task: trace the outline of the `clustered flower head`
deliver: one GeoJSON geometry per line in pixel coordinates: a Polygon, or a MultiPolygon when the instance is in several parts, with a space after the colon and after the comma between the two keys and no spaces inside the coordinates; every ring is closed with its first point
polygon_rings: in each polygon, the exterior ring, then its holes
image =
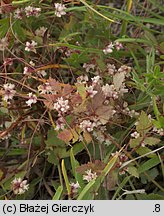
{"type": "Polygon", "coordinates": [[[104,54],[106,55],[112,53],[114,48],[116,48],[117,52],[118,51],[121,49],[123,49],[123,45],[119,42],[115,41],[117,42],[112,43],[112,42],[106,46],[103,50],[104,54]]]}
{"type": "MultiPolygon", "coordinates": [[[[124,162],[128,161],[128,157],[123,153],[119,153],[118,160],[117,164],[116,162],[116,167],[119,168],[121,167],[124,162]]],[[[125,174],[125,172],[129,169],[127,167],[123,167],[120,171],[119,169],[119,174],[121,175],[125,174]]],[[[112,156],[116,156],[114,155],[118,154],[118,151],[115,151],[117,152],[111,154],[112,156]]]]}
{"type": "Polygon", "coordinates": [[[117,99],[118,98],[118,94],[116,90],[115,89],[114,85],[111,85],[107,84],[103,86],[102,85],[102,90],[104,94],[106,97],[110,97],[114,99],[117,99]]]}
{"type": "Polygon", "coordinates": [[[132,137],[136,139],[141,135],[136,131],[132,133],[131,136],[132,137]]]}
{"type": "Polygon", "coordinates": [[[153,132],[155,132],[159,134],[160,136],[164,136],[164,129],[162,128],[158,128],[158,130],[155,126],[153,129],[153,132]]]}
{"type": "Polygon", "coordinates": [[[74,183],[70,183],[71,191],[71,193],[76,194],[77,193],[79,188],[80,188],[80,186],[78,182],[74,183]]]}
{"type": "Polygon", "coordinates": [[[29,184],[27,184],[27,180],[23,180],[20,178],[15,178],[11,183],[12,191],[13,189],[14,194],[16,194],[20,195],[26,192],[29,188],[29,184]]]}
{"type": "Polygon", "coordinates": [[[14,18],[16,19],[20,19],[20,21],[23,17],[23,15],[24,9],[22,8],[17,8],[14,13],[14,18]]]}
{"type": "Polygon", "coordinates": [[[55,130],[57,131],[61,129],[62,130],[63,130],[65,126],[65,122],[63,118],[64,117],[59,117],[56,122],[56,125],[55,130]]]}
{"type": "Polygon", "coordinates": [[[87,83],[89,79],[87,75],[82,76],[84,75],[82,75],[77,78],[77,83],[81,83],[86,84],[87,83]]]}
{"type": "Polygon", "coordinates": [[[27,8],[26,6],[24,10],[27,17],[33,16],[38,17],[40,15],[41,9],[42,8],[36,8],[31,6],[27,6],[27,8]]]}
{"type": "Polygon", "coordinates": [[[12,99],[16,92],[14,89],[15,85],[10,83],[5,84],[3,85],[4,89],[4,99],[6,102],[11,99],[12,99]]]}
{"type": "Polygon", "coordinates": [[[128,103],[126,102],[124,102],[123,107],[123,113],[131,117],[131,118],[135,117],[139,115],[139,113],[134,110],[130,110],[128,107],[128,103]]]}
{"type": "Polygon", "coordinates": [[[38,86],[38,90],[40,94],[48,94],[52,93],[52,89],[49,83],[47,81],[44,85],[40,85],[38,86]]]}
{"type": "Polygon", "coordinates": [[[85,181],[89,182],[96,179],[97,177],[97,175],[95,171],[93,174],[91,169],[90,169],[86,171],[85,170],[86,175],[83,175],[83,180],[87,180],[85,181]]]}
{"type": "Polygon", "coordinates": [[[26,51],[30,52],[31,51],[35,53],[36,53],[35,45],[36,46],[37,46],[37,42],[36,42],[32,40],[30,44],[30,42],[26,42],[25,52],[26,51]]]}
{"type": "Polygon", "coordinates": [[[83,65],[83,69],[84,67],[87,73],[94,70],[95,68],[95,64],[89,63],[84,63],[83,65]]]}
{"type": "Polygon", "coordinates": [[[6,58],[3,63],[3,66],[8,66],[6,65],[10,66],[13,65],[13,59],[11,58],[6,58]]]}
{"type": "Polygon", "coordinates": [[[105,49],[103,49],[103,51],[105,55],[113,52],[114,46],[115,45],[111,42],[110,44],[105,47],[105,49]]]}
{"type": "Polygon", "coordinates": [[[32,105],[30,104],[35,104],[37,101],[37,96],[35,94],[31,93],[29,93],[28,96],[28,100],[26,102],[27,105],[30,106],[32,105]]]}
{"type": "Polygon", "coordinates": [[[98,93],[96,92],[98,91],[94,90],[94,86],[90,86],[88,87],[87,85],[86,90],[87,92],[90,97],[92,98],[98,93]]]}
{"type": "Polygon", "coordinates": [[[95,77],[91,78],[92,82],[93,87],[94,86],[98,84],[100,84],[101,77],[99,76],[93,76],[95,77]]]}
{"type": "Polygon", "coordinates": [[[90,132],[93,131],[94,127],[96,126],[95,122],[91,122],[90,120],[83,120],[80,124],[80,128],[84,131],[90,132]]]}
{"type": "Polygon", "coordinates": [[[64,5],[60,3],[56,3],[54,4],[55,8],[55,14],[57,17],[61,17],[61,16],[66,14],[65,9],[66,11],[66,9],[65,5],[64,5]]]}
{"type": "Polygon", "coordinates": [[[116,73],[116,68],[114,64],[112,64],[108,63],[107,66],[107,70],[109,75],[114,75],[115,71],[116,73]]]}
{"type": "Polygon", "coordinates": [[[23,74],[28,75],[31,73],[31,69],[28,67],[24,67],[24,69],[23,74]]]}
{"type": "Polygon", "coordinates": [[[68,100],[64,100],[63,97],[59,97],[61,98],[58,98],[56,103],[54,103],[54,110],[55,108],[58,112],[60,116],[61,115],[67,112],[70,107],[69,105],[69,101],[68,100]]]}

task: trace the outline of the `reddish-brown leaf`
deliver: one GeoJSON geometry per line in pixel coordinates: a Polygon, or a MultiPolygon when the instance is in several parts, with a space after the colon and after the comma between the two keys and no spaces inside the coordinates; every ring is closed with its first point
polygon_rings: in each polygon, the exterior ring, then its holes
{"type": "Polygon", "coordinates": [[[69,143],[69,142],[73,137],[73,135],[71,131],[72,130],[66,129],[64,130],[58,134],[58,138],[62,140],[67,143],[69,143]]]}
{"type": "Polygon", "coordinates": [[[94,163],[90,162],[89,162],[86,164],[84,164],[80,166],[76,169],[77,172],[81,174],[85,174],[85,171],[90,170],[91,168],[92,172],[96,172],[97,176],[98,174],[99,176],[105,167],[107,165],[103,162],[99,160],[95,160],[95,161],[94,163]]]}

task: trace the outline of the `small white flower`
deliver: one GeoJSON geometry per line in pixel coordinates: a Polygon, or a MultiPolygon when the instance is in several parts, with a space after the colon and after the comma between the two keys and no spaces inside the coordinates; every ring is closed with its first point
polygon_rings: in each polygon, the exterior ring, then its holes
{"type": "Polygon", "coordinates": [[[93,76],[95,77],[91,78],[93,86],[100,83],[101,77],[99,76],[93,76]]]}
{"type": "Polygon", "coordinates": [[[36,72],[38,73],[37,74],[42,76],[43,77],[44,77],[48,74],[44,71],[46,70],[40,70],[36,72]]]}
{"type": "Polygon", "coordinates": [[[91,169],[86,171],[85,170],[86,175],[83,175],[83,180],[87,180],[85,181],[89,182],[96,179],[97,177],[97,175],[95,171],[93,174],[91,169]]]}
{"type": "Polygon", "coordinates": [[[15,178],[11,183],[12,191],[13,189],[14,194],[19,194],[20,195],[26,192],[29,188],[29,184],[27,184],[27,180],[23,180],[20,178],[15,178]]]}
{"type": "Polygon", "coordinates": [[[28,17],[33,16],[38,17],[40,15],[41,9],[42,8],[37,8],[29,6],[27,6],[26,8],[25,6],[25,10],[24,8],[26,16],[28,17]]]}
{"type": "Polygon", "coordinates": [[[24,12],[23,8],[17,8],[14,13],[14,18],[16,19],[20,19],[20,21],[23,17],[23,12],[24,12]]]}
{"type": "Polygon", "coordinates": [[[1,39],[0,40],[0,51],[3,51],[8,47],[9,43],[7,38],[5,37],[1,39]]]}
{"type": "Polygon", "coordinates": [[[37,42],[36,42],[32,40],[30,44],[30,42],[26,42],[25,52],[26,51],[30,52],[31,51],[35,53],[36,53],[35,45],[36,46],[37,46],[37,42]]]}
{"type": "Polygon", "coordinates": [[[29,64],[34,67],[35,65],[36,64],[32,61],[30,61],[29,64]]]}
{"type": "Polygon", "coordinates": [[[62,130],[63,130],[65,126],[65,122],[63,118],[61,117],[59,117],[56,122],[56,125],[55,130],[57,131],[61,129],[62,130]]]}
{"type": "Polygon", "coordinates": [[[16,92],[14,89],[15,85],[10,83],[5,84],[3,85],[4,89],[4,99],[6,102],[10,99],[12,99],[16,92]]]}
{"type": "Polygon", "coordinates": [[[77,78],[77,83],[81,83],[86,84],[88,81],[89,80],[87,75],[82,76],[84,75],[80,76],[77,78]]]}
{"type": "Polygon", "coordinates": [[[156,127],[153,127],[153,132],[155,132],[159,134],[160,136],[164,136],[164,129],[162,128],[157,129],[156,127]]]}
{"type": "Polygon", "coordinates": [[[122,72],[127,74],[131,72],[132,68],[126,65],[122,65],[118,70],[119,73],[123,73],[122,72]]]}
{"type": "Polygon", "coordinates": [[[89,120],[83,120],[80,124],[80,126],[79,127],[84,131],[90,132],[93,131],[93,130],[96,125],[93,121],[93,123],[89,120]]]}
{"type": "Polygon", "coordinates": [[[86,72],[89,72],[95,69],[95,65],[94,64],[84,63],[83,66],[84,69],[85,67],[86,72]]]}
{"type": "Polygon", "coordinates": [[[29,93],[28,96],[28,100],[26,102],[27,105],[30,106],[32,105],[30,104],[35,104],[37,101],[37,96],[35,94],[31,93],[29,93]]]}
{"type": "Polygon", "coordinates": [[[96,92],[98,91],[94,90],[94,86],[88,86],[90,87],[86,87],[86,90],[89,96],[92,98],[98,93],[96,92]]]}
{"type": "Polygon", "coordinates": [[[114,45],[115,47],[118,51],[121,49],[123,49],[123,47],[122,43],[121,43],[117,41],[117,43],[116,41],[114,45]]]}
{"type": "Polygon", "coordinates": [[[112,75],[116,72],[116,68],[114,64],[107,64],[107,69],[109,74],[112,75]]]}
{"type": "Polygon", "coordinates": [[[66,11],[66,9],[65,5],[58,3],[56,3],[54,4],[55,8],[55,14],[57,17],[61,17],[61,16],[66,14],[65,9],[66,11]]]}
{"type": "Polygon", "coordinates": [[[56,109],[59,113],[60,114],[66,113],[70,107],[69,107],[68,103],[70,102],[68,100],[64,100],[63,97],[59,97],[61,98],[58,98],[56,103],[54,103],[54,109],[56,109]]]}
{"type": "Polygon", "coordinates": [[[0,138],[3,140],[8,140],[11,136],[11,134],[9,132],[8,134],[0,138]]]}
{"type": "Polygon", "coordinates": [[[29,67],[24,67],[24,69],[23,74],[28,75],[32,72],[31,71],[29,67]]]}
{"type": "Polygon", "coordinates": [[[115,89],[114,85],[111,85],[107,84],[103,86],[102,85],[102,90],[105,96],[108,97],[112,97],[113,99],[117,99],[118,98],[118,94],[115,90],[115,89]]]}
{"type": "Polygon", "coordinates": [[[105,49],[103,49],[103,51],[105,55],[113,52],[113,50],[114,46],[112,42],[110,44],[105,47],[105,49]]]}
{"type": "Polygon", "coordinates": [[[39,84],[38,89],[40,93],[41,94],[47,94],[52,93],[52,89],[49,83],[45,83],[44,85],[40,85],[39,84]]]}
{"type": "Polygon", "coordinates": [[[9,66],[13,65],[13,59],[11,58],[6,58],[3,63],[4,66],[10,65],[9,66]]]}
{"type": "Polygon", "coordinates": [[[76,183],[70,183],[71,191],[73,194],[77,193],[79,188],[80,188],[80,186],[78,182],[76,183]]]}
{"type": "Polygon", "coordinates": [[[130,135],[132,136],[130,137],[134,137],[136,139],[141,135],[136,131],[130,135]]]}

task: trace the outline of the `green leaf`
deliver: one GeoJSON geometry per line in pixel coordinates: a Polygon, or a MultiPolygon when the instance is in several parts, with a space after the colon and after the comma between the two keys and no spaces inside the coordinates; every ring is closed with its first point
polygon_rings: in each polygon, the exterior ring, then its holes
{"type": "Polygon", "coordinates": [[[23,27],[21,26],[21,22],[20,21],[16,21],[13,25],[13,30],[16,35],[16,37],[18,37],[21,41],[25,41],[26,37],[23,27]]]}
{"type": "Polygon", "coordinates": [[[86,90],[86,89],[84,85],[85,84],[82,84],[78,83],[77,85],[76,83],[77,90],[80,95],[81,96],[84,101],[87,95],[86,90]]]}
{"type": "Polygon", "coordinates": [[[143,200],[164,200],[164,196],[163,195],[151,193],[151,194],[146,195],[144,194],[139,195],[140,199],[143,200]]]}
{"type": "Polygon", "coordinates": [[[5,37],[6,34],[9,28],[9,21],[10,23],[9,18],[3,18],[5,19],[1,19],[0,22],[0,39],[4,37],[5,37]]]}
{"type": "Polygon", "coordinates": [[[137,168],[133,166],[132,166],[128,167],[128,168],[127,172],[131,175],[137,178],[139,178],[139,174],[137,168]]]}
{"type": "Polygon", "coordinates": [[[138,168],[138,172],[141,173],[142,173],[152,168],[160,163],[160,160],[158,156],[157,156],[155,157],[154,157],[145,162],[138,168]]]}
{"type": "Polygon", "coordinates": [[[85,195],[87,198],[88,195],[87,194],[95,183],[95,180],[93,180],[89,182],[83,189],[77,198],[77,200],[83,200],[85,195]]]}
{"type": "Polygon", "coordinates": [[[138,120],[138,125],[136,126],[136,130],[143,136],[151,129],[152,125],[151,121],[148,117],[146,113],[143,111],[142,111],[140,116],[138,120]]]}
{"type": "Polygon", "coordinates": [[[59,186],[56,191],[55,195],[53,196],[52,200],[59,200],[61,196],[63,191],[63,187],[61,186],[59,186]]]}
{"type": "Polygon", "coordinates": [[[144,139],[141,137],[139,137],[135,139],[130,139],[130,147],[133,148],[134,148],[140,145],[142,140],[144,139]]]}
{"type": "Polygon", "coordinates": [[[61,147],[65,147],[65,145],[64,141],[63,141],[56,136],[58,136],[57,132],[52,129],[48,131],[47,140],[45,142],[47,146],[47,147],[51,147],[56,146],[57,148],[57,146],[61,147]]]}
{"type": "Polygon", "coordinates": [[[68,194],[69,197],[71,191],[70,184],[68,178],[67,172],[65,166],[64,159],[63,159],[61,164],[63,177],[64,177],[65,182],[68,194]]]}
{"type": "Polygon", "coordinates": [[[160,141],[160,139],[153,137],[148,137],[144,139],[144,143],[149,145],[152,146],[158,144],[160,141]]]}
{"type": "MultiPolygon", "coordinates": [[[[142,146],[140,147],[136,150],[136,154],[137,153],[141,156],[150,152],[152,151],[147,147],[145,145],[144,147],[142,146]]],[[[148,158],[151,158],[157,155],[154,153],[147,155],[148,158]]]]}

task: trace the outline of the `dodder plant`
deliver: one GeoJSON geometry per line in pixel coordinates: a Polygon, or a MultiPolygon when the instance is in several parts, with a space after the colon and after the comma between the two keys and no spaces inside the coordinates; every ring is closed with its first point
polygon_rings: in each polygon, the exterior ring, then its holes
{"type": "Polygon", "coordinates": [[[163,145],[162,137],[164,133],[163,100],[163,74],[161,70],[163,47],[162,36],[159,30],[162,24],[160,7],[150,0],[147,4],[153,10],[150,10],[141,3],[135,5],[128,1],[125,9],[107,5],[99,5],[99,1],[95,3],[83,1],[62,1],[64,2],[26,0],[22,1],[3,1],[1,2],[0,39],[0,61],[1,65],[0,80],[0,92],[1,96],[0,117],[1,158],[0,169],[1,188],[0,193],[2,199],[116,199],[163,199],[162,193],[163,157],[162,153],[163,145]],[[142,18],[144,10],[147,17],[142,18]],[[134,11],[140,14],[136,15],[134,11]]]}

